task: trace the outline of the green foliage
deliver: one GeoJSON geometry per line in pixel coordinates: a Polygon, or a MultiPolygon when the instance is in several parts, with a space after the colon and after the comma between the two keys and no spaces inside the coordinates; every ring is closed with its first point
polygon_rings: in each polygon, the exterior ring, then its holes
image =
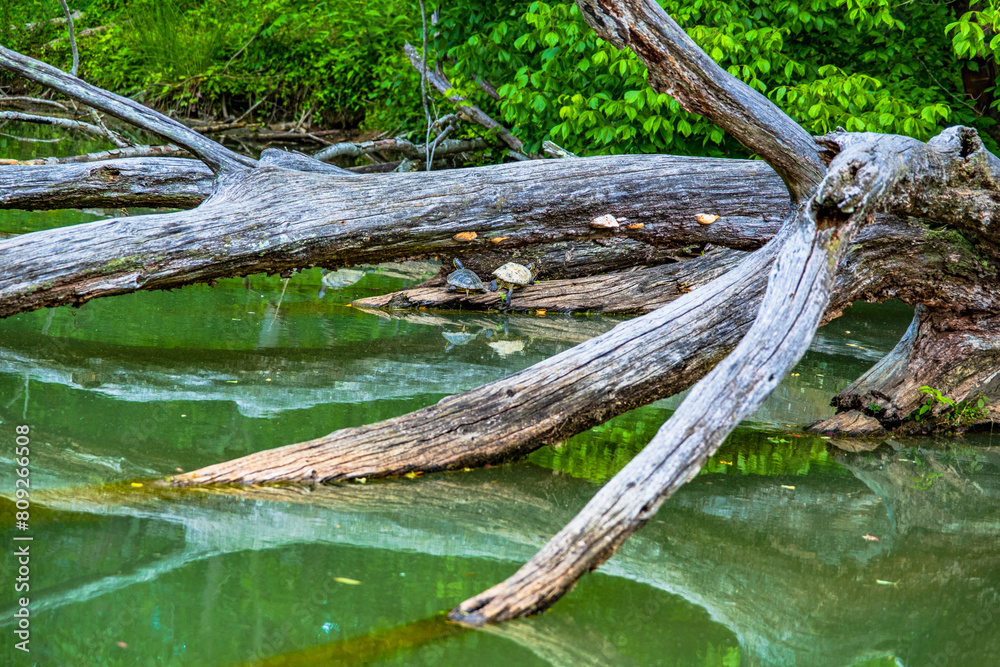
{"type": "MultiPolygon", "coordinates": [[[[211,114],[220,117],[265,100],[255,112],[257,118],[367,124],[370,128],[419,132],[422,126],[418,76],[401,52],[404,41],[420,44],[420,13],[413,0],[130,0],[82,0],[74,4],[88,13],[79,28],[110,25],[110,29],[83,39],[83,76],[95,83],[183,115],[211,114]]],[[[978,114],[962,92],[962,67],[977,68],[977,58],[997,57],[1000,0],[979,3],[960,15],[947,3],[893,3],[883,0],[660,0],[665,9],[720,66],[778,104],[814,135],[836,129],[898,133],[925,139],[949,124],[962,123],[987,131],[994,121],[978,114]]],[[[578,154],[645,152],[745,156],[745,150],[716,126],[684,110],[672,99],[649,88],[646,69],[632,51],[620,51],[595,36],[573,2],[510,0],[488,3],[458,0],[439,4],[440,18],[430,32],[431,59],[441,60],[457,91],[511,128],[536,153],[547,138],[578,154]],[[498,101],[479,88],[477,80],[497,85],[498,101]]],[[[0,33],[4,43],[59,64],[67,59],[66,45],[40,50],[40,44],[60,38],[64,27],[46,24],[38,30],[0,33]]],[[[3,27],[62,15],[57,0],[25,0],[0,7],[3,27]]]]}
{"type": "Polygon", "coordinates": [[[985,408],[989,400],[983,395],[957,402],[943,394],[939,389],[928,386],[921,386],[920,391],[927,396],[924,403],[909,417],[920,423],[923,419],[932,417],[935,412],[939,412],[941,421],[957,430],[963,430],[986,414],[985,408]]]}
{"type": "MultiPolygon", "coordinates": [[[[818,135],[842,126],[849,130],[899,133],[926,139],[949,123],[960,122],[986,129],[992,121],[977,117],[961,97],[960,62],[955,59],[945,28],[953,13],[947,5],[906,3],[894,6],[886,0],[827,0],[760,2],[745,0],[661,0],[661,4],[702,48],[725,69],[777,103],[809,131],[818,135]]],[[[646,70],[633,52],[620,51],[594,36],[573,3],[511,2],[485,7],[466,3],[448,4],[433,49],[455,63],[450,73],[456,86],[512,127],[533,151],[547,138],[576,153],[666,152],[682,154],[739,154],[744,150],[715,126],[683,110],[671,99],[648,88],[646,70]],[[499,103],[478,92],[472,82],[477,75],[499,85],[499,103]]]]}
{"type": "MultiPolygon", "coordinates": [[[[389,126],[419,106],[419,79],[402,53],[403,42],[419,38],[419,16],[407,0],[327,0],[317,3],[300,0],[134,0],[125,4],[112,0],[98,0],[77,28],[110,25],[109,30],[81,39],[81,75],[90,82],[182,115],[210,115],[222,118],[230,112],[242,111],[266,98],[256,111],[258,119],[299,120],[305,113],[318,122],[355,124],[365,119],[379,127],[389,126]]],[[[39,48],[43,40],[31,36],[16,46],[59,65],[61,56],[39,48]]],[[[56,1],[36,0],[30,14],[40,18],[62,15],[56,1]]],[[[46,39],[56,39],[64,29],[61,25],[56,33],[49,29],[46,39]]]]}

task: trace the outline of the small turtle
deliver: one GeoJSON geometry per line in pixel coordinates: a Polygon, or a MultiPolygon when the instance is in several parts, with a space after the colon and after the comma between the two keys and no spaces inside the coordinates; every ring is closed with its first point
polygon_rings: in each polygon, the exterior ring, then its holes
{"type": "Polygon", "coordinates": [[[470,291],[476,291],[480,290],[485,292],[486,289],[479,277],[475,272],[465,268],[459,259],[455,258],[453,262],[457,270],[449,274],[446,279],[447,284],[449,285],[448,290],[463,290],[468,295],[470,291]]]}
{"type": "Polygon", "coordinates": [[[523,287],[530,284],[534,284],[534,278],[532,272],[535,263],[530,264],[526,267],[520,264],[512,262],[508,262],[497,269],[492,274],[497,278],[491,282],[489,289],[494,292],[500,289],[507,289],[506,294],[502,296],[502,300],[505,300],[508,308],[511,308],[511,296],[514,289],[518,287],[523,287]]]}

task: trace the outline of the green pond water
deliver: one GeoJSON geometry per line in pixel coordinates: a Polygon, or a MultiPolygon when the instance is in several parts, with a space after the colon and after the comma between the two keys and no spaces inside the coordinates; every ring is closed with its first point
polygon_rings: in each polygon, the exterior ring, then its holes
{"type": "MultiPolygon", "coordinates": [[[[912,313],[901,304],[858,305],[820,331],[805,358],[753,418],[736,430],[706,467],[609,561],[544,615],[474,632],[446,624],[440,614],[510,575],[573,516],[600,487],[649,441],[679,402],[679,396],[634,411],[521,462],[480,470],[314,488],[282,487],[172,491],[153,490],[142,481],[405,413],[512,373],[614,327],[622,318],[467,314],[414,311],[372,314],[348,306],[351,299],[412,285],[435,268],[426,262],[371,267],[355,284],[319,295],[321,273],[314,269],[285,280],[264,276],[98,300],[81,307],[38,311],[0,320],[0,567],[0,665],[648,665],[724,667],[755,665],[1000,665],[1000,432],[933,439],[888,440],[873,452],[849,453],[802,433],[801,426],[833,413],[828,400],[896,344],[912,313]],[[31,530],[15,528],[15,426],[30,425],[31,530]],[[31,535],[30,592],[15,593],[17,536],[31,535]],[[30,654],[15,650],[15,613],[19,596],[30,597],[30,654]]],[[[0,236],[99,219],[114,211],[0,212],[0,236]]],[[[0,140],[0,157],[80,151],[80,144],[51,146],[0,140]]]]}

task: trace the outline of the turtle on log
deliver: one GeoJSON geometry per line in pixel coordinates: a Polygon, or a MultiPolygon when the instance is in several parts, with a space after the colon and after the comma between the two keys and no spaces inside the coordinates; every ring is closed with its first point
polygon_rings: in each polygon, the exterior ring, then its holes
{"type": "Polygon", "coordinates": [[[462,290],[468,295],[470,291],[487,291],[485,287],[477,274],[469,269],[464,268],[462,262],[456,258],[453,262],[457,270],[449,274],[446,279],[449,291],[456,290],[462,290]]]}
{"type": "Polygon", "coordinates": [[[532,272],[534,268],[534,263],[525,266],[512,262],[508,262],[494,271],[495,280],[491,282],[489,289],[494,292],[500,289],[507,289],[506,294],[501,297],[506,303],[507,308],[511,308],[511,296],[514,289],[518,287],[523,287],[530,284],[534,284],[534,278],[532,272]]]}

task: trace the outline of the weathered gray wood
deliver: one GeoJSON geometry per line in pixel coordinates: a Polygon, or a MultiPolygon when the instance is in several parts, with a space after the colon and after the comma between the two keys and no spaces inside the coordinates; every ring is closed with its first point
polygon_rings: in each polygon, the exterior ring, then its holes
{"type": "MultiPolygon", "coordinates": [[[[211,192],[213,177],[211,170],[200,161],[180,158],[131,158],[52,165],[0,165],[0,209],[48,210],[66,208],[101,207],[126,207],[130,206],[192,208],[200,204],[211,192]]],[[[41,257],[53,254],[42,246],[29,251],[41,257]]],[[[5,253],[1,267],[14,257],[5,253]]],[[[34,244],[34,239],[45,240],[29,235],[29,246],[34,244]]],[[[119,227],[118,234],[127,233],[125,228],[119,227]]],[[[78,236],[70,233],[78,239],[86,238],[86,234],[78,236]]]]}
{"type": "MultiPolygon", "coordinates": [[[[214,195],[193,211],[94,222],[0,241],[0,317],[41,307],[84,302],[94,298],[146,289],[158,289],[255,272],[278,272],[313,265],[332,267],[424,255],[464,256],[495,247],[493,239],[504,237],[502,248],[561,242],[629,238],[650,245],[704,243],[744,246],[774,233],[773,216],[788,203],[769,183],[774,183],[774,174],[764,163],[661,156],[611,156],[572,160],[549,160],[429,173],[362,176],[309,173],[265,166],[220,180],[214,195]],[[589,220],[608,212],[624,222],[617,230],[592,229],[589,220]],[[698,224],[694,216],[707,211],[722,217],[711,225],[698,224]]],[[[33,167],[0,167],[0,173],[7,169],[41,169],[33,167]]]]}
{"type": "MultiPolygon", "coordinates": [[[[117,159],[132,158],[175,157],[192,157],[185,149],[169,144],[164,145],[138,145],[112,149],[106,151],[62,157],[55,157],[37,158],[13,161],[9,163],[23,166],[36,165],[44,165],[49,166],[82,162],[97,162],[117,159]]],[[[206,170],[207,178],[210,182],[212,178],[211,170],[206,170]]],[[[150,195],[155,197],[157,193],[153,192],[150,195]]],[[[6,162],[0,162],[0,164],[9,164],[6,162]]],[[[5,188],[12,187],[5,184],[5,188]]]]}
{"type": "Polygon", "coordinates": [[[498,622],[542,611],[559,599],[587,572],[593,570],[612,556],[626,539],[648,521],[671,494],[693,477],[735,426],[757,408],[805,352],[827,307],[837,264],[853,231],[850,221],[833,226],[813,218],[810,208],[801,207],[795,221],[771,242],[777,255],[763,300],[752,326],[734,351],[699,381],[645,449],[596,494],[586,507],[514,575],[490,589],[462,603],[449,614],[450,619],[470,626],[498,622]]]}
{"type": "Polygon", "coordinates": [[[725,71],[700,49],[660,6],[655,0],[576,0],[583,16],[599,36],[620,48],[631,48],[648,68],[650,85],[657,91],[671,95],[684,109],[711,120],[769,163],[783,179],[794,200],[807,198],[823,176],[824,171],[811,136],[765,97],[725,71]]]}
{"type": "Polygon", "coordinates": [[[85,122],[67,118],[9,111],[0,111],[0,121],[8,121],[47,125],[77,131],[107,139],[108,135],[104,128],[85,122]]]}
{"type": "Polygon", "coordinates": [[[684,295],[657,311],[619,325],[615,329],[511,376],[406,415],[367,426],[341,430],[319,439],[254,454],[172,478],[174,485],[284,481],[330,481],[472,466],[516,457],[545,444],[556,443],[637,406],[675,393],[703,375],[735,345],[754,319],[775,250],[772,244],[746,257],[736,268],[699,290],[684,295]]]}
{"type": "MultiPolygon", "coordinates": [[[[361,143],[347,142],[332,145],[318,152],[314,157],[319,160],[329,160],[339,157],[357,157],[383,151],[391,153],[395,153],[412,158],[424,158],[426,154],[426,147],[422,145],[418,146],[407,140],[395,138],[391,139],[375,140],[361,143]]],[[[452,153],[478,151],[485,150],[488,146],[486,142],[480,138],[468,140],[443,140],[435,146],[435,154],[442,155],[452,153]]]]}
{"type": "Polygon", "coordinates": [[[202,136],[176,121],[132,100],[95,87],[73,76],[44,63],[0,46],[0,68],[53,89],[67,96],[143,129],[157,134],[186,149],[203,161],[217,174],[226,171],[241,171],[256,164],[255,160],[238,154],[202,136]]]}
{"type": "MultiPolygon", "coordinates": [[[[867,372],[838,394],[832,401],[840,414],[866,412],[879,424],[905,432],[917,432],[934,429],[950,419],[954,428],[991,428],[1000,413],[1000,406],[996,405],[1000,392],[1000,317],[983,313],[971,314],[951,309],[933,309],[920,305],[916,309],[910,328],[894,349],[867,372]],[[951,406],[933,401],[933,410],[919,420],[905,420],[931,398],[920,389],[929,385],[957,403],[968,402],[971,411],[964,418],[956,419],[951,406]],[[991,403],[982,411],[975,410],[981,395],[991,403]]],[[[845,428],[839,415],[812,426],[813,430],[843,432],[845,428]]]]}

